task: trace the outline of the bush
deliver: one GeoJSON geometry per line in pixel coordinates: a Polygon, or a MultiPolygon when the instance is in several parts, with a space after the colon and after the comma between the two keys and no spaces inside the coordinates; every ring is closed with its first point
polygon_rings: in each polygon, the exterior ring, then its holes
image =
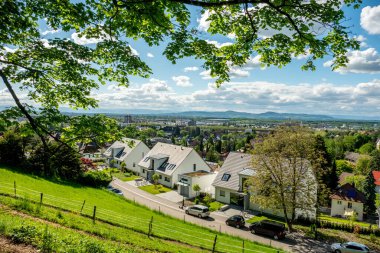
{"type": "Polygon", "coordinates": [[[13,229],[10,235],[12,242],[18,244],[24,243],[27,244],[32,244],[38,235],[38,232],[35,226],[20,226],[22,227],[13,229]]]}
{"type": "Polygon", "coordinates": [[[78,181],[80,183],[88,186],[97,187],[104,187],[108,185],[112,180],[112,178],[109,174],[102,171],[87,171],[89,172],[82,173],[79,178],[78,181]]]}

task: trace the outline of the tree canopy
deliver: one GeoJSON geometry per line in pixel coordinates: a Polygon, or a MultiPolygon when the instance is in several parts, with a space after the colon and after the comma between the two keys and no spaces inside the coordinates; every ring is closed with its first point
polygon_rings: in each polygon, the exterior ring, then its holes
{"type": "Polygon", "coordinates": [[[362,0],[345,0],[307,1],[253,0],[249,1],[235,0],[226,1],[206,0],[70,0],[56,1],[34,0],[3,0],[0,4],[0,77],[17,106],[1,112],[1,125],[15,123],[12,119],[19,117],[26,117],[28,124],[23,125],[34,131],[40,138],[46,149],[48,136],[68,146],[82,139],[87,141],[95,136],[100,140],[107,140],[111,136],[102,136],[104,129],[116,129],[116,122],[104,117],[69,117],[61,114],[60,110],[61,106],[87,109],[97,107],[99,103],[91,95],[102,85],[113,83],[122,86],[128,86],[130,76],[148,77],[152,72],[148,65],[135,54],[128,42],[133,39],[143,41],[151,46],[165,44],[163,53],[173,64],[180,58],[192,56],[203,61],[203,67],[215,77],[218,85],[229,81],[229,73],[232,67],[245,65],[258,55],[263,65],[273,65],[281,67],[289,63],[293,58],[301,55],[307,57],[303,69],[315,69],[314,61],[330,54],[333,59],[332,69],[344,66],[347,62],[346,52],[350,49],[358,49],[358,43],[349,33],[349,29],[344,24],[344,13],[341,5],[351,5],[356,9],[362,0]],[[191,25],[192,10],[194,6],[204,13],[208,12],[210,25],[207,32],[212,35],[227,36],[233,39],[221,46],[209,42],[201,32],[191,25]],[[74,32],[80,37],[90,38],[98,42],[92,46],[84,45],[64,37],[45,39],[40,28],[41,21],[53,29],[60,29],[65,32],[74,32]],[[270,31],[271,35],[264,35],[264,31],[270,31]],[[25,98],[20,96],[21,91],[25,94],[25,98]]]}

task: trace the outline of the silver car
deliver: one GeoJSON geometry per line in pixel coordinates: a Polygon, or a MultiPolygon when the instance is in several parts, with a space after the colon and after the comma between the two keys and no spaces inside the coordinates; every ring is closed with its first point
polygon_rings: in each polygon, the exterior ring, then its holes
{"type": "Polygon", "coordinates": [[[210,214],[209,209],[208,207],[201,205],[192,205],[194,206],[189,206],[185,208],[185,213],[188,214],[192,215],[197,216],[200,218],[204,218],[209,217],[210,214]]]}
{"type": "Polygon", "coordinates": [[[331,245],[331,251],[335,253],[365,253],[370,252],[369,248],[366,246],[362,244],[354,242],[348,242],[346,243],[335,243],[331,245]]]}

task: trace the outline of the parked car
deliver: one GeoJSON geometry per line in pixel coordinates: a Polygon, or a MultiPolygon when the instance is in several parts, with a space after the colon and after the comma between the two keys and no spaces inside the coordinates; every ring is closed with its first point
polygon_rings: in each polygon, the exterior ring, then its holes
{"type": "Polygon", "coordinates": [[[118,189],[114,188],[112,189],[111,190],[111,191],[117,194],[122,195],[123,195],[122,191],[118,189]]]}
{"type": "Polygon", "coordinates": [[[209,217],[210,214],[209,209],[208,207],[201,205],[192,205],[194,206],[189,206],[185,208],[185,213],[188,214],[192,215],[197,216],[200,218],[204,218],[209,217]]]}
{"type": "Polygon", "coordinates": [[[333,243],[331,246],[331,252],[338,253],[357,253],[370,252],[369,248],[366,246],[362,244],[354,242],[348,242],[346,243],[333,243]]]}
{"type": "Polygon", "coordinates": [[[229,226],[232,226],[238,228],[244,227],[245,225],[245,220],[243,216],[239,215],[235,215],[230,217],[226,220],[226,224],[229,226]]]}
{"type": "Polygon", "coordinates": [[[286,231],[285,230],[285,225],[281,223],[276,222],[267,220],[261,220],[263,221],[256,222],[252,224],[251,224],[249,228],[252,234],[259,234],[266,235],[272,237],[277,240],[277,239],[281,239],[285,238],[286,231]]]}

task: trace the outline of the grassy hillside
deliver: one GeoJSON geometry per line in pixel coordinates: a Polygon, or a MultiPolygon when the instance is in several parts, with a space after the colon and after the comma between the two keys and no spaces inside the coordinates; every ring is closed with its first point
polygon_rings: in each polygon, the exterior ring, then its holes
{"type": "MultiPolygon", "coordinates": [[[[62,208],[69,211],[57,215],[57,209],[50,210],[46,206],[38,210],[38,205],[25,201],[27,206],[32,206],[30,211],[26,208],[21,208],[23,212],[28,211],[31,216],[36,217],[93,234],[108,235],[104,238],[129,243],[135,247],[142,248],[146,240],[150,222],[153,216],[153,235],[157,241],[160,237],[165,243],[159,243],[159,245],[167,245],[163,248],[154,248],[152,243],[150,250],[161,252],[170,252],[170,247],[178,253],[178,246],[170,245],[170,241],[178,241],[184,245],[182,252],[188,251],[187,245],[196,246],[189,252],[200,251],[204,249],[211,249],[216,232],[211,230],[178,220],[135,204],[105,190],[91,188],[78,185],[52,182],[44,179],[14,171],[4,167],[0,167],[0,193],[14,194],[14,180],[16,184],[16,195],[22,198],[39,202],[41,191],[43,195],[43,203],[62,208]],[[96,205],[96,217],[118,226],[104,227],[111,225],[97,221],[94,226],[91,219],[78,215],[85,200],[85,204],[82,213],[90,218],[96,205]],[[61,222],[56,215],[68,217],[61,222]],[[132,238],[129,242],[123,237],[132,238]]],[[[218,242],[215,248],[221,252],[242,252],[241,247],[242,243],[241,239],[223,234],[218,234],[218,242]]],[[[245,242],[246,252],[278,252],[274,248],[250,242],[245,242]]],[[[10,208],[16,209],[23,206],[23,202],[17,204],[13,198],[1,197],[3,203],[10,208]]]]}

